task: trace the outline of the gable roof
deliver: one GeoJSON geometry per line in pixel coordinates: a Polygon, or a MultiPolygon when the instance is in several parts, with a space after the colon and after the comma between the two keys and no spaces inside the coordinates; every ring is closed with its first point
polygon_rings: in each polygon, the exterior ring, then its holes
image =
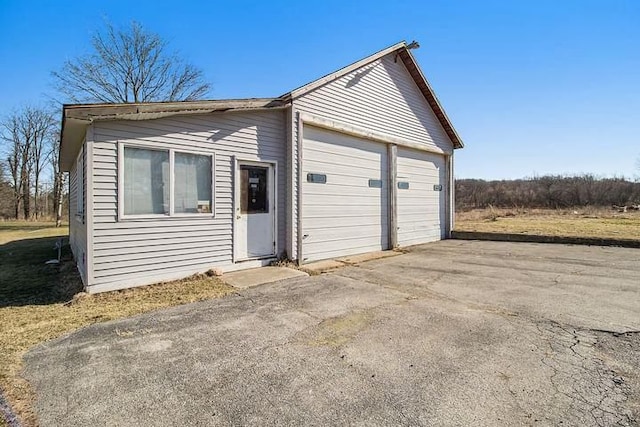
{"type": "Polygon", "coordinates": [[[380,51],[291,91],[277,98],[260,98],[165,102],[106,104],[63,104],[60,152],[60,165],[64,171],[70,170],[82,143],[88,125],[94,121],[115,120],[137,120],[154,119],[176,115],[199,114],[237,110],[255,110],[283,108],[289,106],[291,101],[324,85],[371,63],[387,55],[395,53],[397,59],[401,59],[412,78],[432,109],[441,125],[453,144],[454,148],[462,148],[464,145],[427,80],[418,66],[405,41],[401,41],[380,51]]]}
{"type": "Polygon", "coordinates": [[[401,41],[380,51],[329,74],[295,89],[278,98],[284,101],[292,100],[310,92],[330,82],[338,79],[385,56],[394,53],[396,54],[396,59],[401,59],[412,78],[432,109],[438,120],[453,144],[454,148],[463,148],[464,144],[449,119],[428,81],[418,66],[405,41],[401,41]]]}

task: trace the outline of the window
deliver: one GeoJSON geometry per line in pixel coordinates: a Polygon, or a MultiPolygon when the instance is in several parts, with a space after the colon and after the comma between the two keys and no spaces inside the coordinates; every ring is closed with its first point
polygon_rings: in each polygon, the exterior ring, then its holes
{"type": "Polygon", "coordinates": [[[174,180],[175,185],[174,190],[174,211],[177,213],[211,213],[211,184],[212,168],[211,157],[202,155],[182,153],[175,153],[174,180]]]}
{"type": "Polygon", "coordinates": [[[369,187],[374,188],[383,188],[383,181],[379,179],[369,179],[368,184],[369,187]]]}
{"type": "Polygon", "coordinates": [[[77,159],[76,170],[76,217],[79,219],[84,220],[84,190],[85,192],[84,178],[85,174],[84,169],[84,147],[81,149],[77,159]]]}
{"type": "Polygon", "coordinates": [[[268,192],[268,168],[255,166],[241,165],[240,169],[241,175],[241,194],[240,198],[241,210],[242,214],[269,213],[268,192]]]}
{"type": "Polygon", "coordinates": [[[307,182],[312,183],[319,183],[324,184],[327,182],[327,178],[325,174],[312,173],[308,173],[307,176],[307,182]]]}
{"type": "Polygon", "coordinates": [[[169,152],[129,147],[124,147],[124,215],[169,214],[169,152]]]}
{"type": "Polygon", "coordinates": [[[199,214],[213,214],[212,186],[213,156],[133,146],[122,146],[122,173],[120,199],[122,204],[121,215],[132,217],[165,215],[164,216],[199,214]]]}

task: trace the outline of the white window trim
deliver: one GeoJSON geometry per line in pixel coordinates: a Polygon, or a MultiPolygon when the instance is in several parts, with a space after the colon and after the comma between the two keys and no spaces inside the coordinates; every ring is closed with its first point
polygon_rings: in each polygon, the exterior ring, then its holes
{"type": "Polygon", "coordinates": [[[118,147],[117,172],[118,176],[117,183],[118,187],[117,191],[118,221],[154,220],[183,219],[193,219],[198,218],[203,219],[214,218],[217,205],[215,201],[215,187],[216,157],[214,152],[204,150],[192,149],[186,150],[160,146],[154,143],[149,143],[142,141],[134,142],[119,142],[118,147]],[[168,152],[169,156],[169,214],[150,214],[130,215],[124,214],[124,151],[125,147],[138,148],[142,149],[168,152]],[[209,156],[211,159],[211,213],[174,213],[174,167],[175,153],[209,156]]]}
{"type": "Polygon", "coordinates": [[[75,217],[77,221],[84,223],[85,213],[85,169],[84,152],[85,154],[84,144],[83,144],[76,160],[76,210],[75,217]]]}

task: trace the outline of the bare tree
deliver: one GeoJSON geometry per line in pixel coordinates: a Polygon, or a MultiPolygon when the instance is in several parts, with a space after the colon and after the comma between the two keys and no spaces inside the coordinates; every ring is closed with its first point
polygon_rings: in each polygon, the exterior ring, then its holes
{"type": "Polygon", "coordinates": [[[139,23],[133,22],[127,30],[116,29],[108,23],[105,30],[96,34],[92,38],[93,53],[71,60],[67,60],[61,69],[52,73],[55,80],[57,90],[73,102],[94,102],[117,103],[188,100],[194,100],[203,97],[211,87],[204,81],[202,71],[179,58],[176,54],[167,51],[167,43],[157,34],[145,31],[139,23]]]}
{"type": "Polygon", "coordinates": [[[30,191],[29,187],[30,163],[29,159],[30,141],[30,129],[24,125],[21,115],[17,113],[13,113],[2,122],[2,139],[5,143],[7,147],[7,163],[9,167],[13,192],[14,212],[16,220],[19,218],[21,205],[23,206],[25,218],[28,218],[30,211],[30,191]],[[25,131],[29,133],[25,138],[25,131]]]}
{"type": "Polygon", "coordinates": [[[34,211],[37,218],[38,212],[38,199],[40,188],[40,178],[50,152],[48,140],[55,126],[55,121],[51,113],[42,108],[32,107],[25,107],[8,116],[1,122],[2,138],[7,148],[7,162],[10,172],[14,196],[14,211],[16,219],[18,218],[20,204],[22,204],[24,218],[29,219],[32,213],[31,206],[31,199],[32,181],[34,185],[34,211]]]}
{"type": "Polygon", "coordinates": [[[40,191],[41,177],[44,167],[48,163],[48,159],[51,155],[51,146],[50,139],[56,127],[56,122],[52,113],[42,109],[29,109],[27,118],[30,122],[33,130],[33,137],[31,145],[31,158],[34,183],[34,211],[36,219],[40,213],[39,198],[40,191]]]}
{"type": "Polygon", "coordinates": [[[7,146],[7,164],[10,174],[14,208],[14,213],[15,219],[19,219],[20,203],[22,196],[22,183],[20,171],[22,162],[24,146],[19,136],[17,115],[12,115],[5,119],[2,124],[2,139],[7,146]]]}
{"type": "Polygon", "coordinates": [[[65,176],[59,165],[59,156],[60,140],[58,136],[50,137],[50,152],[51,154],[49,158],[52,169],[53,177],[53,210],[56,220],[56,227],[60,227],[62,223],[62,213],[64,181],[65,176]]]}
{"type": "Polygon", "coordinates": [[[640,181],[634,182],[621,177],[603,178],[588,174],[574,176],[548,175],[531,178],[511,180],[489,181],[473,179],[462,179],[456,180],[456,208],[462,209],[485,208],[489,206],[508,208],[520,207],[533,208],[561,208],[585,206],[635,205],[640,204],[640,181]]]}
{"type": "Polygon", "coordinates": [[[6,175],[6,165],[2,162],[0,162],[0,218],[10,218],[13,214],[13,192],[10,184],[8,180],[8,175],[6,175]]]}

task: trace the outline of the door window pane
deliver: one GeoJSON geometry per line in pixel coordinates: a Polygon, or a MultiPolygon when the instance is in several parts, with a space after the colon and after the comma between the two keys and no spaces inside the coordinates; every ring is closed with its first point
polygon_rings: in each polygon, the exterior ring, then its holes
{"type": "Polygon", "coordinates": [[[124,186],[124,214],[129,215],[152,214],[169,214],[169,153],[165,151],[143,149],[130,147],[124,147],[124,156],[123,180],[124,186]]]}
{"type": "Polygon", "coordinates": [[[241,174],[241,213],[269,213],[268,196],[268,169],[263,167],[245,166],[241,166],[240,170],[241,174]]]}
{"type": "Polygon", "coordinates": [[[181,153],[175,153],[174,162],[174,213],[212,213],[212,204],[211,196],[212,192],[212,169],[211,156],[181,153]]]}

